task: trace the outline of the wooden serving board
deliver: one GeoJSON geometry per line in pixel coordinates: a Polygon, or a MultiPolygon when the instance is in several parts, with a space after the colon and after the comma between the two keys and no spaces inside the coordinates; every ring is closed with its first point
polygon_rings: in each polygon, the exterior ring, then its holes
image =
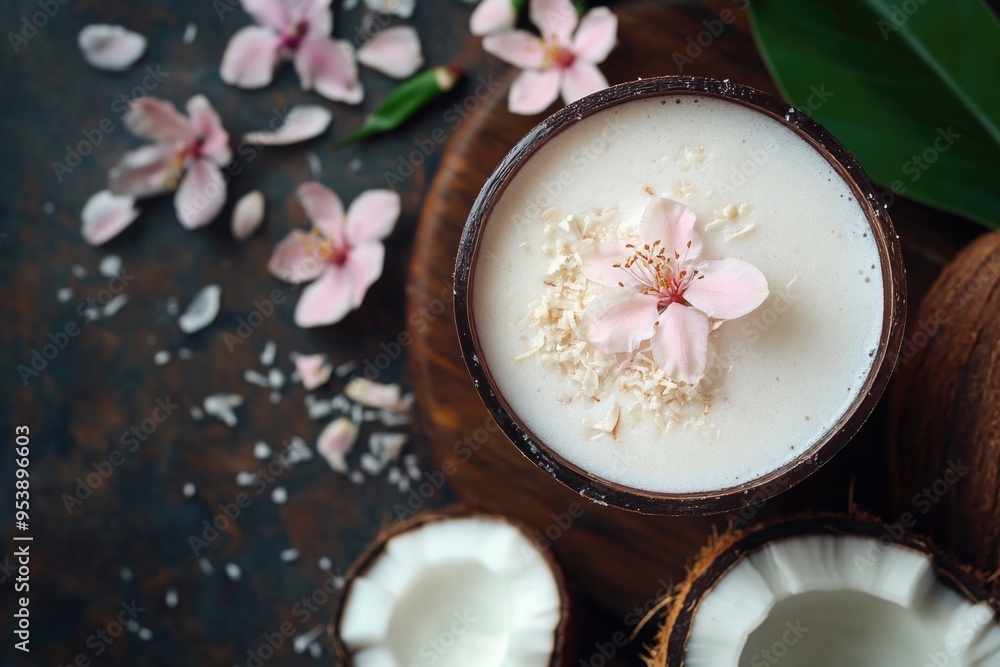
{"type": "MultiPolygon", "coordinates": [[[[460,354],[449,291],[460,234],[476,194],[501,159],[542,117],[521,117],[506,111],[506,84],[465,120],[450,141],[437,176],[430,188],[417,232],[410,273],[407,316],[413,339],[410,361],[423,421],[440,469],[445,471],[455,492],[466,504],[510,516],[538,530],[539,544],[550,545],[580,595],[621,624],[616,629],[628,629],[639,617],[628,615],[663,593],[663,583],[683,579],[685,564],[716,530],[722,530],[735,515],[701,518],[670,518],[639,515],[590,503],[537,469],[496,429],[474,387],[460,354]]],[[[733,0],[669,3],[650,0],[617,4],[613,7],[620,19],[619,45],[602,68],[612,83],[659,75],[689,74],[725,78],[778,94],[751,40],[744,3],[733,0]]],[[[878,410],[859,435],[835,460],[795,489],[745,513],[750,521],[815,509],[846,510],[851,495],[866,508],[887,512],[884,425],[878,410]]],[[[978,231],[973,225],[902,201],[891,208],[898,227],[902,228],[911,283],[911,300],[923,294],[944,263],[978,231]]]]}

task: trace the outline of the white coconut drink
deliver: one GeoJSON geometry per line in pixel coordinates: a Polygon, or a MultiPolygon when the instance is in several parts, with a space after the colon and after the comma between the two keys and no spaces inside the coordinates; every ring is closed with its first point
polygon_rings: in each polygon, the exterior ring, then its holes
{"type": "Polygon", "coordinates": [[[426,514],[404,523],[380,537],[349,572],[330,632],[340,664],[356,667],[411,667],[429,665],[440,667],[555,667],[562,665],[569,615],[565,581],[549,551],[539,551],[525,530],[502,517],[461,512],[426,514]]]}
{"type": "Polygon", "coordinates": [[[883,390],[898,351],[903,313],[903,277],[898,241],[871,184],[843,148],[812,120],[773,98],[742,86],[696,78],[661,78],[620,85],[576,102],[545,121],[515,148],[486,184],[467,222],[456,267],[456,313],[465,359],[485,403],[515,446],[555,478],[593,500],[640,511],[677,514],[723,511],[744,504],[754,490],[781,477],[783,489],[805,477],[842,447],[864,421],[883,390]]]}
{"type": "Polygon", "coordinates": [[[984,667],[1000,665],[999,602],[987,592],[980,579],[923,540],[909,534],[900,526],[863,517],[811,517],[780,522],[754,532],[723,536],[703,550],[673,598],[656,647],[646,659],[650,667],[760,667],[779,664],[783,667],[926,667],[984,667]]]}

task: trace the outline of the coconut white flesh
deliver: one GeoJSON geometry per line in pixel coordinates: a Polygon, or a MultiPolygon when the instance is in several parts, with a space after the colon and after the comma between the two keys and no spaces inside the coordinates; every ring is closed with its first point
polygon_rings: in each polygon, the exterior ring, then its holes
{"type": "Polygon", "coordinates": [[[1000,663],[1000,629],[986,604],[972,604],[938,579],[927,556],[896,545],[860,537],[816,535],[776,540],[745,558],[720,579],[696,610],[685,655],[687,667],[844,667],[997,667],[1000,663]]]}
{"type": "Polygon", "coordinates": [[[520,530],[501,520],[478,517],[463,517],[432,522],[393,537],[377,560],[351,584],[340,624],[341,638],[358,667],[548,667],[562,610],[558,584],[548,563],[520,530]]]}

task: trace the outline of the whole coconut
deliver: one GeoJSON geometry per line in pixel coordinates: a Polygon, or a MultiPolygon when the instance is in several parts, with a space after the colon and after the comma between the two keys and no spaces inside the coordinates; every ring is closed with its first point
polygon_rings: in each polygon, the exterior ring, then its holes
{"type": "Polygon", "coordinates": [[[982,236],[963,250],[943,271],[923,301],[904,341],[889,399],[889,428],[890,462],[898,513],[911,513],[919,530],[927,531],[938,544],[956,553],[962,560],[989,573],[1000,569],[1000,231],[982,236]]]}

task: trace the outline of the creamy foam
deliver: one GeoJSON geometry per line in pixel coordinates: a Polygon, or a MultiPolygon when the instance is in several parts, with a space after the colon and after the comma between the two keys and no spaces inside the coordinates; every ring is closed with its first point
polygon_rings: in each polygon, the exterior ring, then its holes
{"type": "Polygon", "coordinates": [[[483,231],[473,276],[472,309],[483,358],[499,390],[518,418],[550,449],[589,472],[630,487],[662,492],[694,492],[724,489],[765,475],[803,454],[848,410],[868,376],[879,343],[883,317],[883,280],[874,232],[850,188],[818,152],[782,123],[739,104],[713,98],[681,95],[627,102],[582,121],[553,138],[528,161],[506,189],[483,231]],[[724,324],[711,335],[710,347],[721,354],[743,347],[717,381],[716,395],[702,424],[674,423],[664,429],[653,415],[639,411],[622,412],[615,436],[597,437],[589,425],[604,418],[615,389],[599,402],[581,398],[566,402],[578,390],[570,378],[530,357],[515,360],[528,350],[532,333],[525,319],[527,308],[543,294],[549,261],[539,249],[544,243],[542,213],[553,207],[560,215],[597,216],[617,221],[637,220],[653,196],[673,197],[696,212],[706,259],[741,258],[760,268],[770,284],[770,298],[752,314],[724,324]]]}

